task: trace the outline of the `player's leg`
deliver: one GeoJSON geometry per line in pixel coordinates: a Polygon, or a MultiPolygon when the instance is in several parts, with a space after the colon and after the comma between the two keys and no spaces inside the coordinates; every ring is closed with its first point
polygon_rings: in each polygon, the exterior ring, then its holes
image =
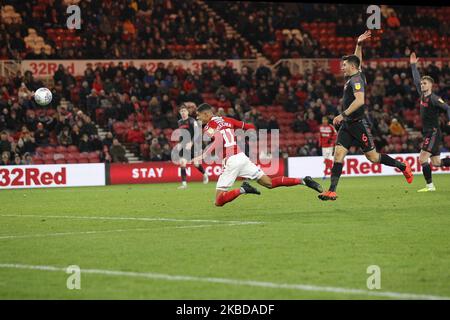
{"type": "Polygon", "coordinates": [[[373,163],[380,163],[387,166],[395,167],[401,170],[406,179],[408,183],[412,183],[414,177],[411,170],[410,165],[406,162],[401,162],[393,158],[386,154],[381,154],[376,151],[374,141],[371,132],[370,128],[366,121],[363,120],[357,123],[356,123],[351,126],[351,133],[364,153],[367,159],[373,163]]]}
{"type": "Polygon", "coordinates": [[[422,166],[422,170],[424,177],[426,181],[426,187],[422,189],[418,190],[418,192],[422,192],[435,191],[436,189],[432,181],[432,171],[428,160],[431,158],[431,162],[433,166],[438,167],[450,167],[450,158],[440,159],[440,145],[441,139],[439,130],[434,130],[429,132],[425,133],[424,140],[419,158],[419,160],[422,166]]]}
{"type": "Polygon", "coordinates": [[[422,189],[418,190],[418,192],[436,191],[435,190],[432,180],[432,172],[431,167],[429,161],[432,155],[429,151],[421,150],[419,157],[419,162],[421,163],[423,176],[426,182],[426,187],[422,189]]]}
{"type": "MultiPolygon", "coordinates": [[[[193,163],[196,169],[202,174],[203,178],[203,183],[206,184],[209,182],[209,179],[207,174],[201,162],[197,161],[193,161],[195,162],[193,163]]],[[[200,155],[194,151],[194,145],[191,149],[191,159],[193,159],[200,155]]],[[[201,150],[200,151],[201,153],[201,150]]]]}
{"type": "Polygon", "coordinates": [[[186,189],[187,187],[187,177],[186,170],[187,160],[183,158],[180,158],[179,162],[181,174],[181,182],[182,182],[181,186],[178,187],[178,189],[186,189]]]}
{"type": "Polygon", "coordinates": [[[276,187],[284,186],[288,187],[298,185],[305,185],[319,192],[323,192],[322,186],[311,178],[312,177],[307,176],[303,178],[293,178],[282,176],[271,178],[264,174],[261,178],[257,179],[257,182],[261,185],[269,189],[278,188],[276,187]]]}
{"type": "Polygon", "coordinates": [[[409,163],[405,162],[401,162],[393,158],[386,154],[383,154],[379,153],[374,149],[371,150],[364,153],[367,159],[373,163],[380,163],[387,166],[394,167],[395,167],[402,171],[403,175],[404,175],[408,183],[412,183],[414,177],[410,166],[409,163]]]}
{"type": "Polygon", "coordinates": [[[255,188],[251,187],[248,183],[244,182],[240,188],[235,189],[228,191],[228,190],[233,184],[239,175],[240,171],[241,163],[239,157],[236,155],[229,157],[223,167],[223,171],[218,180],[216,188],[216,193],[215,206],[222,206],[227,203],[232,201],[238,197],[242,194],[248,194],[252,193],[257,194],[261,194],[255,188]]]}
{"type": "Polygon", "coordinates": [[[201,163],[202,162],[194,161],[194,165],[197,170],[201,173],[202,173],[203,177],[203,183],[206,184],[210,181],[209,180],[207,173],[206,173],[204,168],[201,163]]]}
{"type": "Polygon", "coordinates": [[[342,145],[336,145],[334,156],[334,162],[331,171],[330,186],[328,191],[324,192],[319,195],[319,199],[324,200],[336,200],[337,196],[336,191],[339,180],[342,173],[343,163],[344,159],[348,152],[348,149],[342,145]]]}
{"type": "Polygon", "coordinates": [[[333,147],[329,147],[325,148],[322,148],[322,155],[324,159],[325,168],[324,169],[324,174],[323,179],[326,179],[326,176],[331,174],[331,170],[333,165],[333,147]]]}
{"type": "Polygon", "coordinates": [[[353,142],[353,138],[347,129],[347,124],[343,124],[339,129],[338,134],[336,146],[334,152],[334,162],[331,171],[330,185],[329,190],[320,194],[318,198],[325,201],[328,200],[336,200],[337,196],[336,191],[339,180],[342,173],[343,163],[344,159],[347,154],[349,149],[353,142]]]}
{"type": "Polygon", "coordinates": [[[322,188],[319,184],[311,179],[311,177],[305,177],[304,179],[298,178],[293,178],[282,176],[271,178],[269,176],[265,175],[263,171],[250,160],[244,153],[241,153],[236,156],[240,164],[239,176],[251,180],[255,180],[261,185],[269,189],[278,187],[285,186],[305,185],[318,191],[321,192],[322,188]]]}

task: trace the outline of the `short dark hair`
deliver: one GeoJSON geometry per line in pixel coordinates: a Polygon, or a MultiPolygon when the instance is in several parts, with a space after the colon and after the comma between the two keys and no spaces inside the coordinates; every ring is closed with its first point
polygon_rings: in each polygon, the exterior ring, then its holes
{"type": "Polygon", "coordinates": [[[347,62],[352,64],[357,68],[359,68],[361,63],[359,57],[353,54],[354,55],[347,55],[342,57],[342,61],[347,61],[347,62]]]}
{"type": "Polygon", "coordinates": [[[180,107],[179,106],[179,110],[180,112],[183,108],[184,109],[188,110],[188,108],[185,103],[182,103],[180,107]]]}
{"type": "Polygon", "coordinates": [[[201,112],[209,110],[212,110],[212,106],[207,103],[203,103],[197,108],[197,112],[201,112]]]}
{"type": "Polygon", "coordinates": [[[422,76],[421,80],[425,80],[431,82],[433,84],[434,84],[434,80],[431,76],[425,75],[427,76],[422,76]]]}

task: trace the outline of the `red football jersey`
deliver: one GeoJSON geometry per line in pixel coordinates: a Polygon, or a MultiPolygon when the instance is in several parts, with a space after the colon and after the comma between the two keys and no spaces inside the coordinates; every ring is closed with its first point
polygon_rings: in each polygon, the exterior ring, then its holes
{"type": "Polygon", "coordinates": [[[329,125],[320,125],[319,129],[320,135],[320,146],[323,148],[329,147],[333,147],[335,144],[335,142],[337,134],[335,129],[332,125],[328,124],[329,125]]]}
{"type": "Polygon", "coordinates": [[[214,138],[214,143],[209,146],[206,152],[209,153],[214,149],[222,154],[225,158],[242,152],[239,147],[236,140],[235,129],[241,129],[246,130],[251,129],[255,129],[255,126],[252,124],[247,124],[241,121],[227,117],[223,117],[215,116],[204,126],[203,130],[210,138],[214,138]]]}

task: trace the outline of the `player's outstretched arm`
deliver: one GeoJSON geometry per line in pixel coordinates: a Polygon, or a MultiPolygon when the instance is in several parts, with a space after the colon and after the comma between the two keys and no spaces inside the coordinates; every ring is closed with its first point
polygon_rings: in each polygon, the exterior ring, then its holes
{"type": "Polygon", "coordinates": [[[433,104],[446,111],[448,120],[447,125],[449,125],[450,127],[450,106],[440,97],[432,94],[433,104]]]}
{"type": "Polygon", "coordinates": [[[360,59],[360,69],[361,71],[362,61],[362,42],[371,37],[371,31],[369,30],[367,30],[364,34],[360,35],[357,40],[357,43],[354,54],[360,59]]]}
{"type": "Polygon", "coordinates": [[[237,120],[233,118],[226,117],[226,120],[231,123],[232,123],[235,129],[244,129],[242,130],[256,129],[256,127],[252,124],[237,120]]]}
{"type": "Polygon", "coordinates": [[[410,61],[413,77],[414,83],[418,92],[420,95],[422,94],[420,84],[420,74],[417,67],[417,63],[419,60],[414,52],[412,52],[410,56],[410,61]]]}

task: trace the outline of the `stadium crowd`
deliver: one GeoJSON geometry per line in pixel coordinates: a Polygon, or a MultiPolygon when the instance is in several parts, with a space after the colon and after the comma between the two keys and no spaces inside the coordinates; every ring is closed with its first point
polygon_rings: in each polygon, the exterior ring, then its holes
{"type": "MultiPolygon", "coordinates": [[[[205,63],[199,72],[182,69],[170,63],[166,66],[162,64],[151,74],[142,66],[91,66],[86,69],[84,76],[76,79],[61,65],[54,76],[53,101],[48,108],[39,108],[30,97],[30,92],[43,85],[28,72],[0,83],[0,109],[1,153],[9,152],[9,162],[19,161],[26,162],[39,146],[54,144],[66,146],[75,145],[82,152],[98,152],[100,161],[126,161],[124,148],[120,146],[120,142],[129,144],[147,160],[169,160],[171,147],[170,135],[177,126],[177,108],[182,102],[191,101],[199,104],[205,101],[215,106],[219,114],[253,123],[260,129],[280,129],[282,143],[288,133],[302,133],[306,135],[304,142],[282,144],[281,155],[320,155],[317,136],[308,133],[316,134],[323,115],[331,118],[337,114],[343,80],[324,70],[318,69],[301,74],[291,74],[287,66],[282,63],[275,71],[262,64],[255,71],[245,65],[239,73],[229,65],[211,66],[205,63]],[[101,141],[94,123],[98,123],[108,130],[106,138],[101,141]],[[280,115],[288,115],[289,122],[283,122],[270,111],[277,107],[280,115]],[[127,130],[121,130],[121,125],[128,124],[127,130]],[[111,152],[111,145],[115,151],[111,152]]],[[[417,136],[421,126],[417,105],[417,94],[411,80],[410,70],[406,68],[380,67],[364,69],[370,86],[366,94],[371,113],[367,111],[367,118],[372,124],[377,147],[385,152],[416,152],[419,148],[417,136]]],[[[433,76],[439,85],[437,93],[445,99],[449,99],[450,68],[447,63],[441,70],[431,64],[424,72],[433,76]]],[[[443,133],[449,133],[444,113],[441,119],[443,133]]]]}
{"type": "MultiPolygon", "coordinates": [[[[320,153],[316,135],[323,116],[333,117],[339,110],[343,79],[325,70],[316,68],[303,74],[292,74],[286,63],[282,62],[273,70],[264,64],[253,70],[247,65],[238,71],[229,65],[224,66],[203,64],[199,71],[185,70],[172,63],[158,65],[154,72],[150,72],[143,66],[112,64],[108,66],[89,65],[82,77],[74,77],[61,65],[53,76],[53,100],[50,106],[43,108],[36,105],[31,97],[31,92],[44,85],[29,72],[0,80],[0,149],[3,161],[29,163],[34,156],[58,144],[79,153],[74,161],[125,161],[126,146],[147,160],[169,160],[171,146],[170,135],[177,126],[177,107],[184,101],[208,102],[216,107],[218,113],[253,123],[260,129],[281,129],[281,155],[316,155],[320,153]],[[94,124],[98,124],[109,132],[101,139],[94,124]]],[[[83,29],[70,31],[66,29],[65,2],[56,0],[32,1],[5,0],[3,5],[11,5],[14,11],[1,10],[0,35],[0,59],[70,59],[123,58],[192,59],[254,58],[249,46],[239,35],[227,32],[225,22],[229,23],[254,46],[274,62],[281,58],[313,57],[318,58],[331,58],[354,51],[354,37],[362,31],[365,7],[360,5],[236,2],[207,2],[221,17],[212,15],[204,4],[196,1],[153,0],[83,1],[79,2],[83,15],[83,29]],[[44,47],[29,46],[31,29],[43,38],[44,47]],[[361,12],[356,19],[344,19],[347,15],[361,12]]],[[[364,69],[370,86],[366,95],[370,111],[366,117],[372,123],[378,149],[388,152],[417,152],[421,126],[417,106],[417,94],[413,85],[409,68],[378,67],[364,69]]],[[[403,6],[382,6],[383,27],[364,50],[364,59],[376,57],[395,58],[408,56],[412,49],[420,56],[433,57],[448,56],[449,25],[445,18],[447,11],[403,6]],[[413,27],[419,23],[421,27],[420,33],[413,27]]],[[[437,94],[449,100],[450,71],[448,62],[440,69],[432,65],[422,72],[432,75],[439,87],[437,94]]],[[[441,119],[447,149],[450,145],[448,130],[443,115],[441,119]]],[[[49,163],[59,160],[47,158],[49,163]]]]}
{"type": "MultiPolygon", "coordinates": [[[[244,59],[256,57],[249,43],[274,62],[281,58],[330,58],[342,55],[354,42],[354,38],[364,31],[367,5],[358,4],[271,3],[265,2],[218,1],[208,2],[207,6],[215,10],[217,17],[208,11],[206,5],[193,0],[184,1],[158,0],[79,1],[79,6],[83,16],[83,27],[79,30],[67,30],[66,25],[67,18],[66,9],[68,2],[57,0],[34,0],[30,1],[4,0],[4,5],[12,5],[20,18],[0,23],[0,59],[80,59],[84,58],[129,59],[193,59],[244,59]],[[30,39],[31,35],[32,28],[38,37],[42,37],[42,45],[36,47],[30,39]],[[229,23],[237,33],[227,31],[225,23],[229,23]],[[350,15],[355,18],[346,19],[350,15]]],[[[376,32],[365,53],[366,58],[382,57],[393,58],[407,56],[414,50],[419,56],[436,57],[449,57],[449,45],[450,28],[447,17],[449,13],[448,9],[406,6],[383,6],[381,8],[383,28],[376,32]]]]}
{"type": "Polygon", "coordinates": [[[6,4],[12,4],[21,16],[23,23],[0,24],[0,44],[5,44],[2,54],[10,58],[41,59],[83,59],[87,57],[95,59],[103,58],[110,59],[130,58],[135,59],[207,59],[230,58],[236,59],[255,58],[249,47],[238,36],[226,34],[224,23],[214,18],[196,1],[151,0],[83,1],[79,3],[83,18],[83,29],[70,31],[66,29],[67,13],[63,1],[48,0],[44,1],[35,0],[27,1],[6,0],[6,4]],[[23,39],[28,35],[28,28],[36,29],[38,35],[43,36],[52,49],[27,50],[23,39]]]}

